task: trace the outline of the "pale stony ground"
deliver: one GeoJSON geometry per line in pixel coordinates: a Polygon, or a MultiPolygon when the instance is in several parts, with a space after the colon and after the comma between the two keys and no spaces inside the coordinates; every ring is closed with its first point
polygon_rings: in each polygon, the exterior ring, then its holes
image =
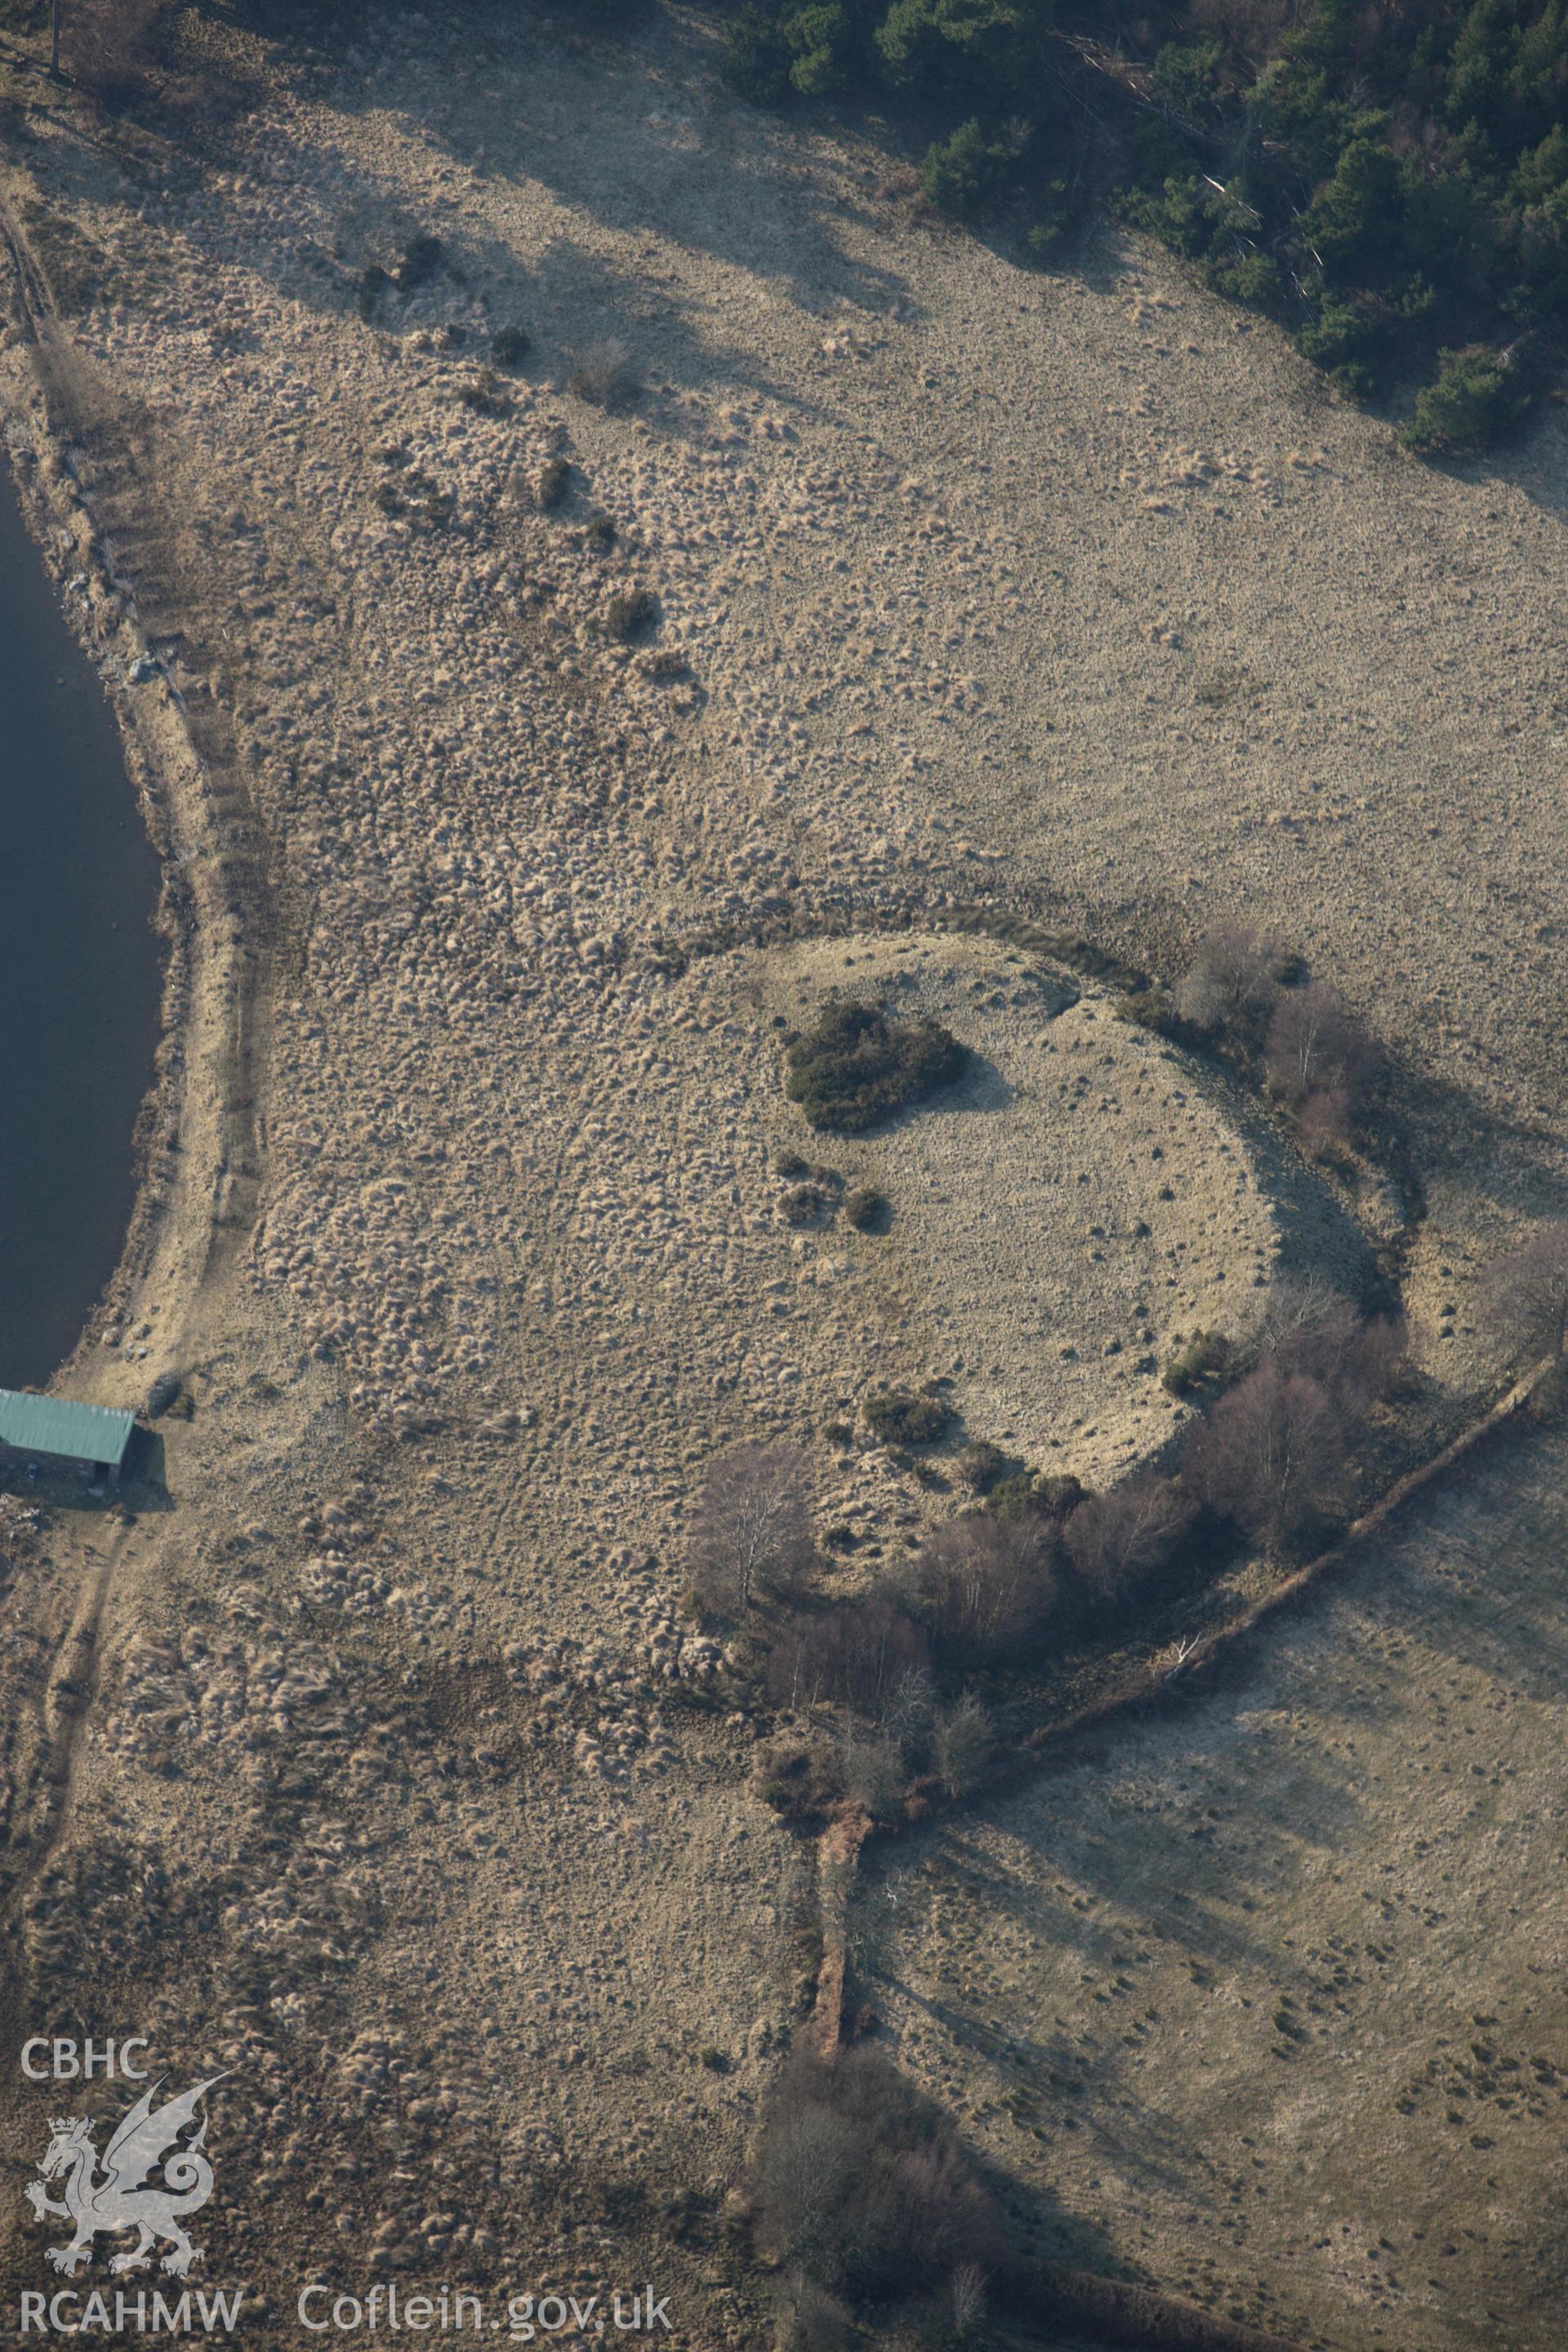
{"type": "Polygon", "coordinates": [[[1226,1691],[1120,1738],[1113,1756],[1088,1759],[890,1856],[866,1896],[880,1948],[872,1990],[903,2059],[933,2093],[958,2107],[988,2158],[1035,2192],[1044,2242],[1057,2259],[1087,2260],[1106,2242],[1165,2283],[1302,2340],[1352,2347],[1547,2347],[1562,2340],[1564,2102],[1568,2100],[1568,1995],[1563,1985],[1562,1580],[1564,1445],[1556,1438],[1504,1442],[1458,1488],[1432,1491],[1226,1691]]]}
{"type": "MultiPolygon", "coordinates": [[[[1175,1091],[1157,1046],[1080,1009],[1050,1024],[1084,1053],[1026,1049],[1021,1008],[969,1004],[1005,1082],[1005,1221],[976,1105],[829,1151],[780,1102],[768,1008],[856,945],[684,956],[712,925],[1042,908],[1169,971],[1206,922],[1248,913],[1337,980],[1411,1074],[1415,1156],[1430,1214],[1411,1249],[1412,1303],[1460,1329],[1423,1352],[1458,1388],[1488,1370],[1465,1339],[1465,1285],[1503,1235],[1559,1204],[1563,906],[1552,805],[1562,759],[1562,421],[1552,417],[1510,472],[1429,473],[1322,393],[1271,336],[1196,295],[1158,254],[1106,237],[1050,276],[915,220],[872,149],[756,118],[717,89],[704,26],[660,14],[628,46],[578,42],[509,7],[482,37],[391,16],[371,55],[283,67],[224,167],[133,173],[46,105],[8,155],[8,202],[39,192],[106,270],[110,299],[68,321],[79,376],[131,447],[142,531],[92,538],[104,451],[83,437],[58,469],[15,334],[0,353],[8,438],[62,519],[51,552],[118,683],[142,606],[169,678],[115,690],[166,737],[184,707],[233,738],[232,769],[200,785],[163,751],[164,820],[200,898],[241,782],[254,802],[267,896],[203,912],[208,974],[255,951],[243,1136],[222,1129],[223,1020],[194,1013],[181,1140],[151,1171],[161,1238],[142,1286],[72,1370],[82,1392],[123,1402],[170,1359],[189,1374],[196,1419],[163,1424],[170,1502],[117,1543],[66,1843],[28,1936],[51,1971],[122,1967],[179,2053],[247,2050],[268,2158],[252,2266],[279,2285],[270,2242],[423,2263],[514,2255],[520,2180],[609,2165],[716,2190],[731,2174],[802,1966],[789,1935],[800,1860],[744,1793],[749,1740],[700,1701],[714,1664],[679,1619],[681,1511],[714,1449],[741,1437],[817,1430],[874,1381],[952,1372],[966,1425],[1104,1465],[1167,1410],[1117,1371],[1250,1283],[1291,1173],[1275,1141],[1175,1091]],[[1140,1215],[1120,1136],[1181,1109],[1194,1178],[1175,1294],[1147,1297],[1111,1233],[1140,1215]],[[901,1212],[886,1240],[789,1232],[770,1158],[789,1139],[886,1188],[901,1212]],[[354,288],[418,230],[439,234],[458,268],[360,318],[354,288]],[[502,417],[464,405],[489,330],[520,321],[534,343],[502,417]],[[574,360],[608,333],[624,341],[643,396],[610,415],[565,388],[574,360]],[[608,598],[636,584],[658,597],[658,630],[630,649],[602,632],[608,598]],[[1028,1258],[1068,1287],[1030,1329],[996,1272],[1028,1258]],[[1101,1173],[1101,1213],[1050,1213],[1038,1169],[1101,1173]],[[1047,1106],[1089,1076],[1099,1126],[1066,1130],[1047,1106]],[[563,506],[540,514],[533,487],[552,455],[574,466],[563,506]],[[440,2227],[437,2187],[458,2158],[470,2221],[440,2227]],[[583,537],[596,507],[616,526],[607,555],[583,537]],[[370,2105],[342,2106],[348,2048],[370,2105]]],[[[883,1545],[913,1540],[921,1508],[877,1457],[819,1458],[824,1499],[883,1545]]],[[[30,1693],[35,1643],[68,1623],[88,1535],[73,1523],[36,1585],[8,1595],[11,1687],[30,1693]]],[[[684,2251],[688,2341],[751,2340],[753,2323],[684,2251]]],[[[530,2237],[592,2274],[581,2220],[530,2237]]]]}

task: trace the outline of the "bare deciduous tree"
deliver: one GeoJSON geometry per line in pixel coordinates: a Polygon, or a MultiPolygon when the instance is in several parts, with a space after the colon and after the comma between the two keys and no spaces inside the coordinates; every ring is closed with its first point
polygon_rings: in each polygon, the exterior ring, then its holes
{"type": "Polygon", "coordinates": [[[848,2343],[853,2328],[852,2316],[845,2305],[802,2270],[788,2273],[776,2293],[779,2352],[838,2352],[848,2343]]]}
{"type": "Polygon", "coordinates": [[[1236,1519],[1249,1534],[1276,1549],[1290,1548],[1333,1507],[1342,1492],[1347,1451],[1344,1411],[1322,1382],[1306,1372],[1288,1370],[1277,1358],[1268,1358],[1215,1403],[1206,1422],[1194,1426],[1184,1456],[1184,1473],[1194,1490],[1217,1511],[1236,1519]]]}
{"type": "Polygon", "coordinates": [[[993,1725],[987,1710],[973,1693],[966,1693],[937,1720],[932,1745],[937,1772],[949,1796],[957,1799],[969,1793],[980,1780],[993,1740],[993,1725]]]}
{"type": "Polygon", "coordinates": [[[920,1739],[928,1731],[936,1709],[935,1685],[930,1671],[918,1666],[903,1674],[893,1689],[882,1717],[888,1735],[905,1744],[920,1739]]]}
{"type": "Polygon", "coordinates": [[[846,1795],[874,1815],[885,1815],[897,1802],[907,1779],[901,1743],[889,1737],[865,1738],[855,1735],[845,1742],[842,1758],[842,1781],[846,1795]]]}
{"type": "Polygon", "coordinates": [[[998,2218],[950,2122],[877,2052],[850,2050],[826,2066],[799,2044],[774,2081],[757,2135],[752,2176],[762,2243],[856,2306],[944,2284],[963,2263],[991,2270],[1005,2254],[998,2218]]]}
{"type": "Polygon", "coordinates": [[[898,2290],[908,2281],[947,2272],[977,2252],[990,2255],[995,2249],[995,2235],[984,2194],[972,2174],[967,2158],[957,2143],[937,2138],[929,2145],[910,2148],[873,2170],[863,2186],[863,2273],[884,2294],[898,2290]]]}
{"type": "Polygon", "coordinates": [[[1355,1313],[1344,1292],[1316,1270],[1302,1276],[1277,1281],[1265,1291],[1247,1327],[1247,1351],[1256,1358],[1277,1352],[1300,1331],[1317,1329],[1342,1312],[1355,1313]]]}
{"type": "Polygon", "coordinates": [[[1086,1584],[1101,1599],[1116,1601],[1124,1596],[1144,1577],[1164,1562],[1191,1519],[1191,1508],[1170,1481],[1149,1473],[1127,1481],[1081,1503],[1066,1524],[1066,1542],[1074,1564],[1086,1584]]]}
{"type": "Polygon", "coordinates": [[[952,1662],[983,1663],[1035,1637],[1049,1619],[1058,1595],[1054,1538],[1039,1518],[1002,1519],[984,1512],[968,1512],[937,1528],[898,1577],[899,1594],[928,1627],[939,1656],[952,1662]]]}
{"type": "Polygon", "coordinates": [[[928,1666],[927,1646],[921,1632],[900,1611],[885,1601],[873,1600],[791,1620],[770,1645],[766,1674],[768,1694],[776,1706],[798,1710],[826,1701],[847,1706],[875,1720],[883,1720],[912,1676],[928,1666]]]}
{"type": "Polygon", "coordinates": [[[1307,1158],[1319,1162],[1334,1162],[1347,1153],[1352,1142],[1355,1118],[1351,1097],[1344,1086],[1335,1085],[1313,1089],[1296,1105],[1293,1115],[1297,1138],[1307,1158]]]}
{"type": "Polygon", "coordinates": [[[1212,929],[1199,943],[1193,963],[1174,992],[1179,1014],[1195,1027],[1208,1030],[1225,1027],[1255,1034],[1267,1016],[1276,992],[1276,973],[1282,958],[1277,943],[1238,924],[1222,924],[1212,929]]]}
{"type": "Polygon", "coordinates": [[[1318,1276],[1281,1284],[1269,1292],[1252,1332],[1251,1351],[1259,1362],[1271,1358],[1287,1372],[1304,1372],[1321,1382],[1350,1414],[1359,1415],[1394,1385],[1406,1359],[1408,1337],[1403,1316],[1365,1318],[1358,1308],[1318,1276]]]}
{"type": "Polygon", "coordinates": [[[1370,1042],[1339,992],[1326,983],[1315,982],[1282,992],[1268,1026],[1266,1051],[1267,1076],[1271,1088],[1299,1114],[1310,1101],[1338,1102],[1347,1133],[1363,1107],[1375,1066],[1370,1042]]]}
{"type": "Polygon", "coordinates": [[[1550,1224],[1519,1248],[1492,1264],[1483,1278],[1479,1301],[1489,1327],[1518,1354],[1534,1360],[1568,1354],[1568,1220],[1550,1224]]]}
{"type": "Polygon", "coordinates": [[[743,1446],[718,1462],[709,1473],[697,1507],[689,1541],[689,1560],[693,1587],[704,1606],[725,1617],[744,1614],[764,1591],[795,1591],[810,1574],[815,1557],[805,1458],[798,1447],[781,1444],[743,1446]]]}
{"type": "Polygon", "coordinates": [[[852,2185],[861,2159],[861,2140],[852,2117],[840,2112],[829,2101],[790,2095],[794,2083],[782,2084],[758,2141],[756,2165],[766,2228],[773,2245],[831,2276],[839,2266],[825,2259],[836,2234],[842,2202],[852,2185]]]}

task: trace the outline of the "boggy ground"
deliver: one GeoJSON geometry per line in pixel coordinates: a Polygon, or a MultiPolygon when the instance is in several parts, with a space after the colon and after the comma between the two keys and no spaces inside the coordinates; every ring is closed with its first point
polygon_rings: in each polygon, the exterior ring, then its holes
{"type": "MultiPolygon", "coordinates": [[[[133,2020],[173,2069],[226,2064],[207,2274],[251,2281],[282,2344],[301,2268],[334,2277],[671,2278],[687,2341],[756,2341],[758,2294],[713,2211],[815,1961],[803,1860],[745,1791],[750,1737],[711,1703],[715,1661],[679,1619],[681,1514],[705,1460],[735,1438],[816,1429],[868,1383],[939,1370],[889,1259],[856,1304],[802,1273],[769,1163],[790,1122],[740,953],[688,956],[699,937],[1041,907],[1167,969],[1205,923],[1246,911],[1341,983],[1396,1057],[1426,1221],[1404,1238],[1427,1369],[1458,1389],[1487,1374],[1465,1334],[1468,1274],[1519,1222],[1558,1206],[1562,904],[1549,782],[1563,747],[1561,425],[1550,421],[1507,475],[1426,472],[1321,392],[1272,337],[1190,290],[1158,255],[1107,239],[1049,277],[915,219],[874,149],[760,120],[718,91],[705,24],[661,13],[623,47],[508,10],[445,24],[391,16],[363,54],[268,52],[226,26],[192,27],[253,75],[258,104],[205,163],[23,83],[4,185],[26,294],[0,355],[8,436],[49,550],[107,666],[168,851],[181,940],[167,1092],[126,1277],[69,1375],[77,1392],[125,1402],[173,1361],[195,1412],[169,1422],[136,1527],[63,1513],[3,1604],[17,2021],[133,2020]],[[361,274],[425,232],[453,264],[360,311],[361,274]],[[581,356],[618,335],[642,394],[609,411],[568,388],[581,356]],[[534,342],[504,404],[477,381],[489,330],[521,322],[534,342]],[[609,626],[612,598],[643,587],[658,611],[629,643],[609,626]],[[572,464],[560,507],[539,509],[545,466],[572,464]],[[164,675],[123,682],[146,635],[164,675]]],[[[908,1542],[921,1511],[883,1460],[830,1465],[872,1542],[908,1542]]],[[[8,2152],[32,2160],[51,2093],[10,2104],[8,2152]]],[[[960,1412],[1014,1405],[964,1344],[960,1412]]],[[[36,2283],[32,2231],[5,2258],[36,2283]]]]}

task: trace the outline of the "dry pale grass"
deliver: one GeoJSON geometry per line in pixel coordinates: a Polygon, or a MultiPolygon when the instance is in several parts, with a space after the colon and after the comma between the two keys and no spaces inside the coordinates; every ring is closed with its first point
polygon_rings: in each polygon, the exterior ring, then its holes
{"type": "Polygon", "coordinates": [[[1102,1485],[1162,1442],[1185,1415],[1161,1389],[1159,1375],[1184,1336],[1202,1328],[1245,1333],[1257,1311],[1258,1288],[1308,1261],[1354,1285],[1365,1253],[1352,1226],[1237,1093],[1194,1058],[1114,1018],[1110,999],[1002,941],[918,932],[807,942],[742,960],[736,986],[792,1024],[804,1024],[829,996],[886,1003],[900,1018],[937,1018],[971,1050],[970,1068],[962,1081],[867,1139],[809,1138],[798,1115],[782,1103],[770,1123],[784,1149],[807,1143],[855,1183],[874,1186],[893,1206],[888,1237],[866,1244],[843,1232],[795,1244],[807,1296],[848,1279],[896,1341],[899,1376],[947,1377],[967,1435],[1000,1444],[1038,1465],[1102,1485]]]}
{"type": "Polygon", "coordinates": [[[1564,2284],[1558,2211],[1562,2119],[1568,2096],[1568,2009],[1556,1960],[1564,1927],[1557,1764],[1565,1722],[1558,1601],[1563,1441],[1508,1437],[1458,1485],[1424,1496],[1397,1534],[1367,1546],[1352,1574],[1217,1694],[997,1804],[887,1865],[880,1883],[897,1892],[877,1996],[908,2064],[963,2113],[985,2154],[1032,2189],[1042,2239],[1059,2258],[1089,2261],[1107,2241],[1158,2279],[1305,2340],[1356,2348],[1383,2340],[1431,2352],[1479,2343],[1550,2347],[1564,2284]]]}
{"type": "MultiPolygon", "coordinates": [[[[578,47],[507,9],[485,24],[387,19],[370,52],[322,55],[300,79],[238,32],[265,96],[226,161],[139,178],[65,109],[36,111],[26,164],[106,269],[105,298],[71,321],[79,376],[127,428],[111,518],[98,435],[55,467],[26,343],[0,350],[7,434],[33,452],[114,675],[154,624],[186,710],[219,714],[234,763],[199,788],[166,736],[161,765],[207,931],[253,982],[247,1077],[218,1015],[188,1030],[187,1162],[121,1340],[182,1360],[197,1411],[165,1436],[170,1497],[116,1553],[58,1887],[37,1924],[41,2015],[94,1950],[117,2007],[191,2055],[238,2047],[261,2087],[243,2114],[268,2192],[233,2262],[279,2296],[303,2244],[393,2248],[412,2271],[458,2257],[421,2219],[457,2209],[584,2282],[620,2258],[548,2185],[620,2168],[716,2189],[734,2168],[773,2039],[809,1992],[789,1927],[793,1857],[742,1793],[750,1743],[684,1702],[710,1689],[714,1665],[673,1616],[683,1509],[701,1462],[734,1439],[818,1428],[870,1379],[936,1350],[975,1357],[973,1410],[1023,1433],[1037,1360],[1009,1339],[946,1119],[856,1150],[853,1170],[930,1193],[930,1252],[857,1234],[886,1265],[856,1287],[781,1223],[769,1158],[786,1125],[739,959],[681,961],[691,933],[972,898],[1049,903],[1171,967],[1205,923],[1241,913],[1305,948],[1420,1078],[1414,1144],[1430,1216],[1409,1257],[1437,1372],[1471,1379],[1466,1286],[1498,1234],[1556,1203],[1562,860],[1544,782],[1563,748],[1560,428],[1549,425],[1510,477],[1432,474],[1396,457],[1377,424],[1333,407],[1272,337],[1189,290],[1163,258],[1107,237],[1059,278],[922,226],[885,195],[885,158],[758,120],[715,89],[707,31],[657,14],[628,47],[578,47]],[[509,415],[478,414],[460,393],[498,319],[533,337],[509,415]],[[207,849],[252,802],[268,892],[228,909],[207,849]],[[357,288],[420,232],[458,261],[362,318],[357,288]],[[566,389],[577,353],[620,341],[642,394],[602,410],[566,389]],[[133,1827],[128,1885],[198,1888],[115,1944],[134,1907],[90,1864],[133,1827]],[[656,593],[661,663],[596,625],[610,597],[656,593]],[[573,469],[552,512],[518,495],[564,456],[573,469]],[[924,1276],[944,1251],[965,1280],[946,1307],[924,1276]]],[[[1222,1181],[1219,1118],[1193,1100],[1194,1305],[1217,1283],[1221,1244],[1271,1245],[1222,1181]]],[[[1024,1169],[1023,1118],[997,1256],[1021,1274],[1077,1258],[1024,1169]]],[[[868,1549],[912,1541],[920,1510],[866,1457],[832,1475],[868,1549]]],[[[755,2341],[758,2323],[680,2252],[693,2341],[755,2341]]],[[[1204,2065],[1172,2088],[1177,2159],[1201,2185],[1204,2065]]],[[[1499,1943],[1489,2011],[1534,1998],[1520,1926],[1499,1943]]],[[[1119,1037],[1114,1128],[1168,1066],[1119,1037]]],[[[1192,2242],[1167,2189],[1147,2241],[1169,2277],[1192,2242]]],[[[1062,1406],[1099,1433],[1119,1395],[1102,1366],[1062,1406]]],[[[1363,1800],[1366,1852],[1408,1868],[1399,1820],[1363,1800]]],[[[1287,2063],[1237,2040],[1238,2114],[1287,2063]]],[[[1051,1063],[992,1007],[1007,1083],[1051,1063]]],[[[120,1395],[125,1358],[107,1348],[78,1370],[91,1393],[120,1395]]],[[[1466,1613],[1445,1585],[1425,1640],[1464,1645],[1466,1613]]],[[[1553,2243],[1537,2214],[1474,2220],[1447,2224],[1553,2243]]],[[[47,1766],[19,1762],[13,1822],[37,1818],[47,1766]]],[[[1384,1706],[1403,1716],[1422,1684],[1391,1670],[1384,1706]]],[[[87,1579],[102,1566],[63,1530],[56,1550],[87,1579]]]]}

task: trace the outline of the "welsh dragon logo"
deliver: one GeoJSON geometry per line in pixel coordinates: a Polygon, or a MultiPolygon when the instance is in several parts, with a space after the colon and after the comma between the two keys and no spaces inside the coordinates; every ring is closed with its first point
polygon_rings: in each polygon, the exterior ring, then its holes
{"type": "Polygon", "coordinates": [[[117,2274],[148,2266],[155,2240],[167,2240],[173,2249],[160,2263],[163,2273],[183,2276],[203,2254],[182,2227],[182,2219],[202,2209],[215,2186],[212,2167],[204,2152],[206,2116],[187,2145],[179,2142],[204,2095],[223,2075],[207,2079],[153,2111],[159,2084],[153,2084],[119,2121],[103,2153],[101,2176],[92,2136],[96,2125],[88,2117],[52,2119],[50,2142],[39,2167],[41,2178],[29,2183],[25,2192],[37,2218],[55,2217],[74,2222],[76,2231],[69,2244],[46,2249],[49,2264],[68,2275],[91,2258],[91,2242],[98,2231],[140,2231],[136,2246],[110,2259],[109,2270],[117,2274]],[[65,2175],[63,2202],[51,2200],[44,2184],[65,2175]]]}

